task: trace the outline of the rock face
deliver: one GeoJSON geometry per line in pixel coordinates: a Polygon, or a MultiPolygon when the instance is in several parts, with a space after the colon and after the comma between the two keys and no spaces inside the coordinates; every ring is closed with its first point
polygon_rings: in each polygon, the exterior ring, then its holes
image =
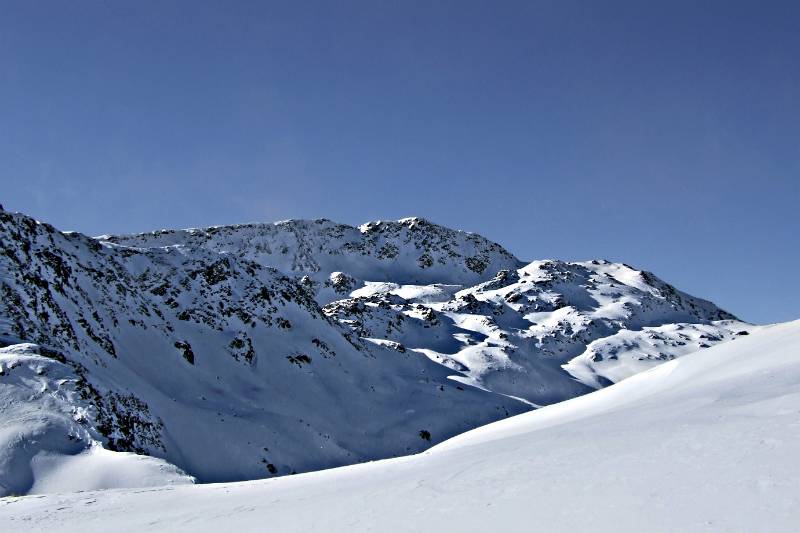
{"type": "MultiPolygon", "coordinates": [[[[417,218],[370,223],[357,228],[318,219],[93,238],[57,230],[23,215],[0,212],[0,341],[11,346],[0,354],[0,391],[10,390],[11,361],[34,342],[36,357],[53,360],[72,388],[56,402],[33,402],[28,415],[39,421],[72,412],[70,447],[41,450],[69,455],[94,446],[162,458],[204,482],[269,477],[416,452],[467,429],[592,390],[674,357],[729,339],[749,327],[710,303],[681,293],[651,274],[603,261],[577,263],[538,261],[526,265],[500,246],[477,235],[448,229],[417,218]]],[[[34,486],[31,458],[15,452],[34,434],[0,432],[0,491],[22,493],[34,486]]],[[[0,419],[12,417],[9,407],[0,406],[0,419]]]]}

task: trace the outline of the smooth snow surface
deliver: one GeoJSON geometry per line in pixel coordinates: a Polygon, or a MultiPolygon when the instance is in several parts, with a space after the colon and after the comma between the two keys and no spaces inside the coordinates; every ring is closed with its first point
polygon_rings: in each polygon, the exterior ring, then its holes
{"type": "Polygon", "coordinates": [[[797,531],[800,515],[800,327],[800,321],[761,328],[751,334],[669,362],[593,393],[467,432],[419,455],[264,481],[10,498],[0,499],[0,528],[4,531],[121,532],[136,531],[418,531],[797,531]]]}

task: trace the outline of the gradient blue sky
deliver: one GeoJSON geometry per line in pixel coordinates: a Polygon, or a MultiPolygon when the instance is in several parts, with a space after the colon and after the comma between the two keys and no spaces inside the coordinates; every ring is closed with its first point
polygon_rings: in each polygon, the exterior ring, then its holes
{"type": "Polygon", "coordinates": [[[22,211],[60,227],[94,234],[293,218],[328,218],[349,223],[417,215],[495,239],[523,258],[614,259],[650,270],[686,291],[710,299],[746,320],[768,322],[800,318],[800,185],[800,2],[726,1],[276,2],[43,2],[4,0],[0,6],[0,197],[7,210],[22,211]]]}

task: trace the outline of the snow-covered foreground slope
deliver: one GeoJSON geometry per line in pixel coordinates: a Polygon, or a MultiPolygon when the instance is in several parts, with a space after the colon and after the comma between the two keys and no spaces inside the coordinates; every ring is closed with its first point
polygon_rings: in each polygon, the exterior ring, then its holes
{"type": "Polygon", "coordinates": [[[800,353],[800,323],[796,322],[760,328],[749,335],[670,362],[594,393],[479,428],[447,441],[420,455],[264,481],[10,498],[0,499],[0,526],[9,531],[213,531],[456,531],[796,531],[800,518],[800,353]]]}

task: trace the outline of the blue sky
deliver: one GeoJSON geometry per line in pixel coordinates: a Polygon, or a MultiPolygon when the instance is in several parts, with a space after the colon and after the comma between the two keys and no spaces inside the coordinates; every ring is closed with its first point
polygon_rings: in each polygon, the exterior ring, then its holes
{"type": "Polygon", "coordinates": [[[349,223],[416,215],[494,238],[522,258],[614,259],[647,269],[688,292],[708,298],[746,320],[768,322],[800,318],[800,245],[800,2],[673,1],[333,2],[51,2],[5,1],[0,18],[0,199],[7,209],[25,212],[60,227],[94,234],[293,218],[328,218],[349,223]]]}

